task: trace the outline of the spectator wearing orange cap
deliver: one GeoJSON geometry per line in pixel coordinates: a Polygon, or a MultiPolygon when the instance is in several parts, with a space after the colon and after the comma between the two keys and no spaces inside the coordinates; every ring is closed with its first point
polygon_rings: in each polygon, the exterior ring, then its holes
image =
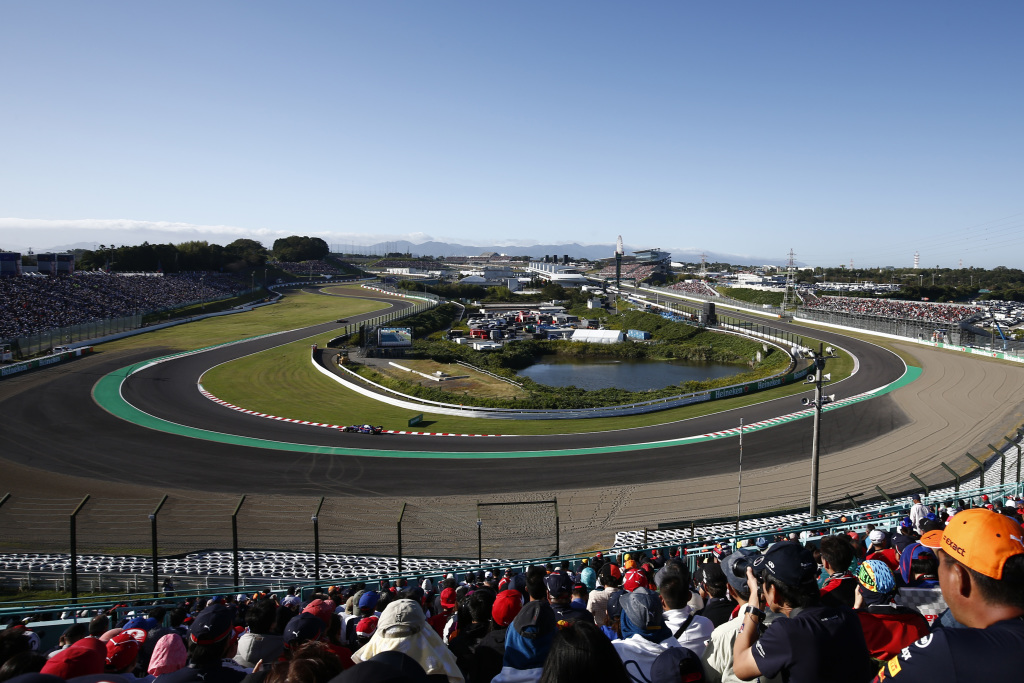
{"type": "Polygon", "coordinates": [[[921,539],[921,544],[934,549],[939,560],[938,576],[942,594],[956,620],[967,628],[935,630],[888,661],[875,680],[882,681],[943,683],[949,681],[1015,680],[1024,666],[1024,531],[1018,523],[1008,517],[982,508],[963,511],[955,515],[945,530],[928,532],[921,539]]]}

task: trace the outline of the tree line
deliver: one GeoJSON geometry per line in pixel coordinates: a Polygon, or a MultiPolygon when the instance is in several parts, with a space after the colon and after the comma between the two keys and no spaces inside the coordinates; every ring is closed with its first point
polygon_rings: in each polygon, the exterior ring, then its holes
{"type": "Polygon", "coordinates": [[[176,244],[151,244],[147,242],[134,246],[99,245],[97,249],[76,251],[77,267],[84,270],[106,269],[115,272],[150,272],[161,271],[169,273],[196,271],[238,272],[264,267],[269,260],[293,262],[322,259],[330,252],[327,244],[321,237],[291,236],[275,240],[272,250],[267,250],[260,242],[249,239],[238,239],[224,246],[206,241],[189,241],[176,244]]]}

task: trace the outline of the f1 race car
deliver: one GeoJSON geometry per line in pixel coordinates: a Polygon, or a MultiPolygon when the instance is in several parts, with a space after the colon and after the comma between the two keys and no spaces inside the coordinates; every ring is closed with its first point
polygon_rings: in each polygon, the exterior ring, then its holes
{"type": "Polygon", "coordinates": [[[361,425],[352,425],[343,427],[341,431],[348,432],[353,432],[367,434],[381,434],[384,430],[383,426],[375,426],[367,424],[361,425]]]}

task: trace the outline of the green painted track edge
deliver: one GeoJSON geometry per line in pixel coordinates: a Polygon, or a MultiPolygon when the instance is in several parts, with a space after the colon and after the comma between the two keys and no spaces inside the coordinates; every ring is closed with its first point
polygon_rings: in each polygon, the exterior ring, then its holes
{"type": "MultiPolygon", "coordinates": [[[[211,431],[179,424],[156,417],[140,410],[126,401],[121,394],[121,385],[135,372],[161,361],[206,350],[200,349],[157,358],[123,367],[104,376],[93,387],[92,395],[95,402],[102,408],[118,418],[149,429],[224,444],[301,453],[373,457],[435,459],[485,459],[547,457],[617,453],[679,446],[738,436],[738,429],[653,442],[557,450],[470,452],[424,451],[348,448],[341,446],[318,446],[269,440],[211,431]]],[[[838,402],[822,411],[829,412],[894,391],[915,381],[921,374],[921,367],[905,366],[905,374],[887,386],[838,402]]],[[[745,434],[813,416],[813,409],[796,412],[743,427],[745,434]]],[[[339,438],[345,438],[339,429],[339,438]]],[[[460,438],[456,437],[429,437],[434,438],[460,438]]]]}

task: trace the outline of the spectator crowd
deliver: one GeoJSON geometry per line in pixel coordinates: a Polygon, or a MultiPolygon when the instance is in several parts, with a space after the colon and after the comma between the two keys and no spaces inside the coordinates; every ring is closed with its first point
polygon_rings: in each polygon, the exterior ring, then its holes
{"type": "Polygon", "coordinates": [[[803,309],[827,311],[849,314],[865,315],[896,319],[904,319],[945,324],[955,324],[985,312],[981,306],[922,302],[887,299],[877,299],[853,297],[807,295],[803,303],[803,309]]]}
{"type": "MultiPolygon", "coordinates": [[[[646,280],[654,273],[658,270],[659,266],[655,264],[639,263],[623,263],[620,269],[620,277],[623,279],[630,279],[636,282],[642,282],[646,280]]],[[[616,269],[614,265],[609,265],[601,269],[596,275],[602,278],[614,278],[616,274],[616,269]]]]}
{"type": "Polygon", "coordinates": [[[281,261],[271,262],[270,264],[284,271],[300,276],[312,274],[315,275],[324,275],[339,276],[347,274],[344,270],[335,265],[322,260],[297,261],[281,261]]]}
{"type": "Polygon", "coordinates": [[[0,341],[63,327],[177,307],[194,301],[215,300],[234,295],[248,285],[228,275],[217,273],[162,274],[156,273],[130,275],[97,271],[82,271],[70,276],[20,276],[0,278],[0,341]]]}
{"type": "Polygon", "coordinates": [[[683,549],[641,551],[528,567],[525,571],[473,572],[434,580],[424,577],[312,589],[205,597],[173,595],[152,602],[116,605],[68,626],[52,649],[43,647],[30,619],[14,619],[0,634],[0,682],[35,683],[150,683],[325,683],[329,681],[570,682],[662,683],[670,681],[923,682],[1013,680],[1024,665],[1024,539],[1020,515],[1024,501],[982,499],[978,508],[959,500],[930,509],[918,496],[896,527],[824,536],[812,542],[766,536],[733,548],[723,541],[692,573],[683,549]]]}
{"type": "Polygon", "coordinates": [[[668,288],[683,292],[703,296],[711,296],[715,297],[722,296],[714,289],[702,280],[690,280],[671,284],[668,288]]]}

